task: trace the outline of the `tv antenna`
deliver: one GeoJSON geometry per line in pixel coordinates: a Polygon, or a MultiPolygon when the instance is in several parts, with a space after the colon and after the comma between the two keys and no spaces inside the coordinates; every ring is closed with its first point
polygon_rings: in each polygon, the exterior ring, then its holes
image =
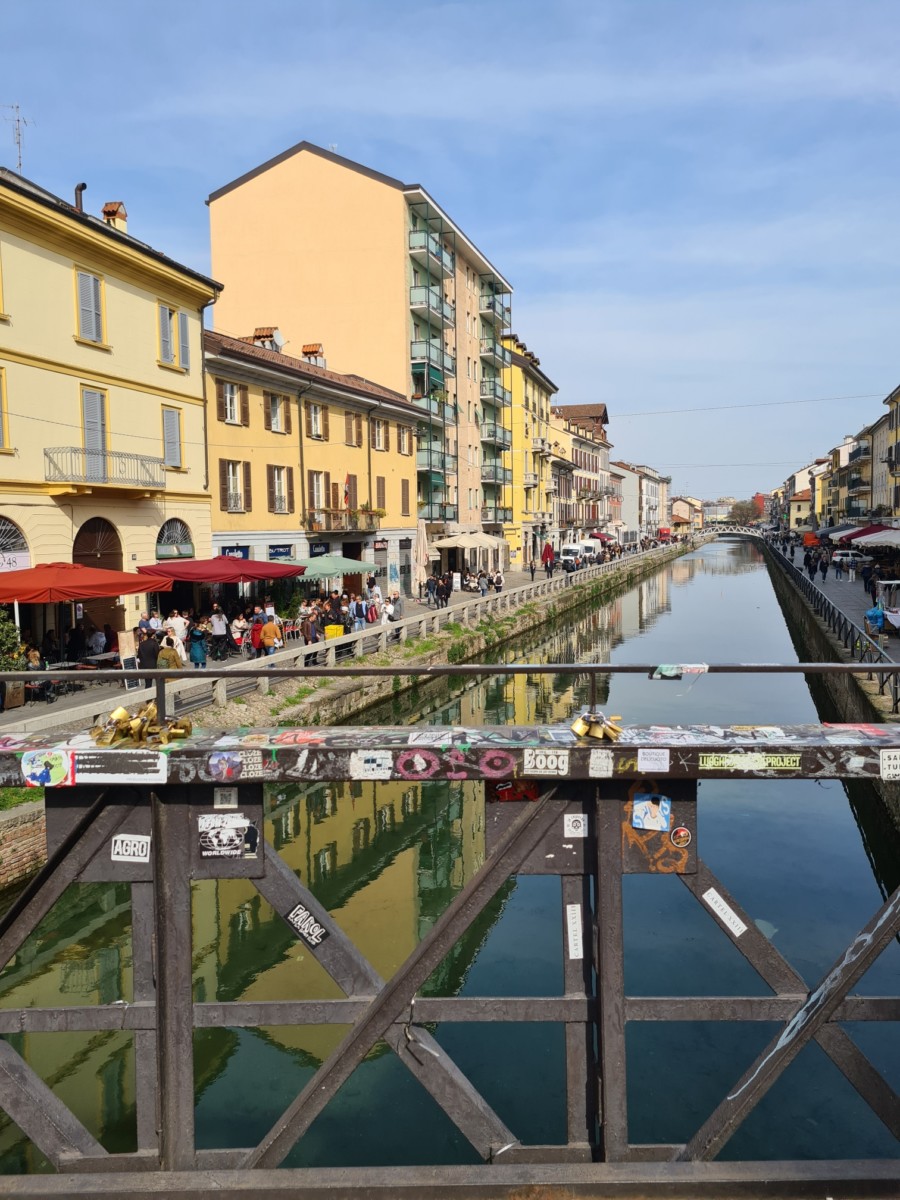
{"type": "Polygon", "coordinates": [[[0,106],[11,111],[14,115],[3,117],[6,121],[12,123],[14,128],[13,132],[17,153],[17,173],[21,174],[23,162],[22,156],[24,135],[23,128],[35,123],[23,117],[18,104],[8,104],[0,106]]]}

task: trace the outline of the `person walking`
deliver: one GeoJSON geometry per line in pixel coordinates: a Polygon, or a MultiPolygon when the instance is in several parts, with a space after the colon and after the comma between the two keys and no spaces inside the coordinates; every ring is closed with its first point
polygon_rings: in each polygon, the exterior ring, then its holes
{"type": "Polygon", "coordinates": [[[436,597],[437,579],[433,574],[428,577],[425,584],[426,602],[430,608],[433,603],[436,607],[436,597]]]}
{"type": "Polygon", "coordinates": [[[175,642],[172,636],[165,637],[156,662],[157,669],[164,670],[180,670],[182,665],[182,660],[175,646],[175,642]]]}
{"type": "Polygon", "coordinates": [[[207,656],[206,637],[207,631],[202,623],[198,622],[191,624],[188,632],[189,658],[196,669],[204,669],[207,665],[207,656]]]}
{"type": "Polygon", "coordinates": [[[496,593],[499,594],[501,591],[504,583],[504,579],[501,571],[498,569],[494,575],[493,580],[493,585],[496,593]]]}
{"type": "Polygon", "coordinates": [[[819,563],[819,570],[821,575],[822,583],[826,581],[829,563],[827,554],[823,553],[819,563]]]}
{"type": "Polygon", "coordinates": [[[834,569],[835,581],[842,581],[843,577],[843,561],[838,555],[834,561],[834,569]]]}
{"type": "Polygon", "coordinates": [[[848,582],[854,583],[856,579],[856,566],[855,561],[851,558],[848,562],[848,582]]]}
{"type": "Polygon", "coordinates": [[[529,566],[531,581],[533,583],[535,578],[536,568],[535,562],[533,558],[532,558],[529,564],[529,566]]]}
{"type": "MultiPolygon", "coordinates": [[[[152,631],[147,630],[141,633],[141,640],[137,648],[137,659],[139,667],[150,670],[156,669],[160,651],[159,643],[152,631]]],[[[146,678],[143,683],[148,687],[152,686],[152,680],[146,678]]]]}
{"type": "Polygon", "coordinates": [[[224,613],[218,604],[213,604],[210,620],[210,624],[212,639],[212,656],[215,661],[224,661],[228,655],[227,639],[228,635],[228,623],[224,613]]]}

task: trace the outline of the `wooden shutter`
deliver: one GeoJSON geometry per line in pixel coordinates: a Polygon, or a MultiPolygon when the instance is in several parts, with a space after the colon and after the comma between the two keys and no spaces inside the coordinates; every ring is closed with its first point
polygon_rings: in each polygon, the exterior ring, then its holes
{"type": "Polygon", "coordinates": [[[328,407],[323,405],[322,408],[322,438],[325,442],[329,440],[329,422],[328,407]]]}
{"type": "Polygon", "coordinates": [[[386,500],[385,477],[378,476],[376,479],[376,508],[381,509],[386,509],[386,500]]]}
{"type": "Polygon", "coordinates": [[[376,449],[376,421],[371,417],[369,418],[370,440],[370,446],[372,449],[376,449]]]}
{"type": "Polygon", "coordinates": [[[407,516],[410,515],[410,484],[408,478],[401,480],[401,515],[407,516]]]}
{"type": "Polygon", "coordinates": [[[248,428],[250,423],[249,406],[249,397],[247,385],[241,385],[239,389],[240,403],[240,424],[248,428]]]}
{"type": "Polygon", "coordinates": [[[163,424],[164,462],[166,466],[178,468],[182,468],[181,424],[179,410],[164,407],[163,412],[163,424]]]}
{"type": "Polygon", "coordinates": [[[228,510],[228,465],[227,460],[219,459],[219,476],[220,498],[220,508],[223,512],[228,510]]]}
{"type": "Polygon", "coordinates": [[[271,398],[270,392],[263,392],[263,405],[264,427],[265,430],[271,431],[272,427],[271,398]]]}
{"type": "Polygon", "coordinates": [[[292,467],[286,467],[286,474],[287,498],[287,507],[289,513],[293,513],[295,509],[294,476],[294,472],[292,467]]]}
{"type": "Polygon", "coordinates": [[[383,447],[385,451],[390,451],[390,422],[386,420],[384,422],[384,445],[383,447]]]}
{"type": "Polygon", "coordinates": [[[185,312],[178,312],[179,355],[179,365],[186,371],[190,370],[190,358],[189,327],[188,314],[185,312]]]}
{"type": "Polygon", "coordinates": [[[355,419],[356,427],[356,438],[355,443],[358,447],[362,447],[363,443],[362,422],[362,415],[357,415],[355,419]]]}
{"type": "Polygon", "coordinates": [[[225,391],[225,385],[223,381],[216,379],[216,397],[217,419],[222,422],[226,421],[225,391]]]}
{"type": "MultiPolygon", "coordinates": [[[[323,507],[329,507],[332,489],[330,472],[325,471],[324,474],[324,484],[323,507]]],[[[338,507],[336,504],[332,507],[338,507]]]]}
{"type": "Polygon", "coordinates": [[[251,465],[248,461],[243,463],[244,501],[244,511],[249,512],[252,508],[252,494],[251,465]]]}
{"type": "Polygon", "coordinates": [[[79,334],[82,338],[100,343],[103,339],[101,306],[100,299],[100,279],[92,274],[78,271],[77,276],[79,312],[79,334]]]}
{"type": "Polygon", "coordinates": [[[345,442],[347,446],[355,446],[354,421],[353,413],[345,412],[345,442]]]}
{"type": "Polygon", "coordinates": [[[289,435],[292,433],[292,421],[291,398],[285,394],[282,399],[283,418],[284,426],[284,432],[289,435]]]}
{"type": "Polygon", "coordinates": [[[307,476],[307,505],[309,510],[316,508],[318,503],[318,498],[315,494],[314,481],[314,472],[308,469],[307,476]]]}
{"type": "Polygon", "coordinates": [[[275,468],[271,465],[267,465],[266,470],[268,512],[275,512],[276,491],[275,486],[275,468]]]}
{"type": "Polygon", "coordinates": [[[349,499],[349,508],[355,511],[358,507],[358,496],[357,475],[347,475],[347,487],[349,499]]]}
{"type": "Polygon", "coordinates": [[[305,406],[305,433],[307,438],[311,439],[313,435],[312,431],[311,406],[308,401],[305,406]]]}
{"type": "Polygon", "coordinates": [[[167,305],[160,304],[158,308],[160,360],[170,364],[174,359],[174,349],[172,343],[171,312],[167,305]]]}
{"type": "Polygon", "coordinates": [[[330,484],[330,507],[333,509],[338,510],[342,508],[340,489],[340,484],[336,481],[330,484]]]}

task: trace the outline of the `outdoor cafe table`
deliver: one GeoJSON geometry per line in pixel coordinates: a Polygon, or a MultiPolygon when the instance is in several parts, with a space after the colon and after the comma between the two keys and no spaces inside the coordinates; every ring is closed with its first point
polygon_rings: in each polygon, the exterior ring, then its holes
{"type": "Polygon", "coordinates": [[[111,665],[119,660],[119,654],[115,651],[111,651],[98,654],[85,656],[82,662],[93,664],[98,667],[106,665],[111,665]]]}

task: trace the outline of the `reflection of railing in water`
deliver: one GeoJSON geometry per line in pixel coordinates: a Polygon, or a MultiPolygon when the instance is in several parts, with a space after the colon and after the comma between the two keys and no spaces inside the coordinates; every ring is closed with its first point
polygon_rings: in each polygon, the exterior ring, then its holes
{"type": "MultiPolygon", "coordinates": [[[[614,1178],[647,1195],[671,1195],[673,1189],[723,1194],[735,1182],[779,1196],[870,1178],[875,1189],[893,1177],[894,1162],[768,1164],[712,1161],[802,1048],[816,1040],[891,1132],[898,1133],[897,1097],[845,1031],[847,1023],[894,1019],[896,999],[848,994],[900,928],[900,892],[895,892],[811,990],[702,861],[696,814],[696,779],[877,779],[900,760],[900,730],[888,726],[631,728],[613,743],[582,740],[560,727],[302,730],[194,739],[146,760],[111,749],[71,758],[75,789],[48,790],[48,836],[56,850],[46,869],[0,923],[1,966],[75,878],[131,879],[134,920],[134,1002],[67,1009],[67,1029],[134,1030],[138,1080],[158,1079],[158,1090],[137,1088],[138,1154],[110,1155],[4,1042],[0,1042],[0,1099],[9,1114],[61,1172],[78,1169],[84,1191],[101,1170],[108,1185],[124,1192],[129,1170],[216,1171],[227,1186],[231,1168],[255,1169],[261,1196],[276,1181],[270,1175],[360,1063],[383,1040],[454,1121],[486,1165],[469,1168],[400,1168],[390,1176],[392,1195],[412,1197],[437,1182],[466,1191],[505,1186],[504,1164],[518,1164],[517,1187],[546,1182],[549,1159],[558,1187],[608,1187],[614,1178]],[[260,759],[271,784],[394,781],[403,789],[392,803],[397,826],[419,815],[402,797],[411,787],[444,779],[472,784],[521,780],[541,793],[538,802],[488,805],[485,814],[490,854],[387,983],[278,852],[245,837],[235,857],[204,856],[203,829],[243,829],[263,819],[261,785],[241,778],[260,759]],[[350,1031],[266,1134],[243,1149],[198,1150],[194,1143],[194,1030],[324,1023],[350,1025],[350,1031]],[[629,1021],[772,1021],[781,1028],[684,1145],[635,1146],[629,1144],[625,1033],[629,1021]],[[771,988],[767,996],[628,996],[624,995],[622,886],[624,873],[674,875],[771,988]],[[191,881],[227,878],[269,903],[299,950],[333,978],[342,999],[193,999],[191,881]],[[471,1021],[559,1023],[566,1029],[567,1137],[563,1146],[524,1145],[433,1038],[431,1024],[471,1021]],[[478,941],[480,922],[501,899],[511,876],[533,872],[560,877],[564,986],[562,995],[429,997],[423,987],[462,936],[478,941]],[[639,796],[663,787],[672,805],[663,824],[636,824],[639,796]],[[98,790],[77,780],[98,759],[105,775],[118,772],[120,786],[86,805],[98,790]],[[141,772],[163,765],[166,782],[141,783],[141,772]],[[215,784],[225,766],[238,775],[225,794],[215,784]],[[110,849],[141,851],[120,864],[110,849]],[[602,1104],[595,1104],[593,1082],[600,1079],[602,1104]]],[[[651,664],[527,664],[516,666],[454,667],[455,673],[646,673],[651,664]]],[[[39,1032],[58,1028],[59,1009],[33,1006],[0,1012],[0,1033],[39,1032]]],[[[860,665],[800,664],[782,667],[710,666],[711,673],[799,673],[861,670],[860,665]]],[[[0,753],[0,784],[20,777],[22,746],[0,753]]],[[[347,1171],[339,1186],[369,1186],[371,1175],[347,1171]]],[[[443,888],[448,881],[440,863],[425,882],[443,888]]],[[[39,1180],[25,1181],[18,1194],[39,1194],[39,1180]]],[[[240,936],[252,935],[255,917],[248,911],[240,936]]],[[[303,1186],[300,1170],[278,1180],[303,1186]]],[[[321,809],[323,826],[333,808],[329,799],[321,809]]]]}

